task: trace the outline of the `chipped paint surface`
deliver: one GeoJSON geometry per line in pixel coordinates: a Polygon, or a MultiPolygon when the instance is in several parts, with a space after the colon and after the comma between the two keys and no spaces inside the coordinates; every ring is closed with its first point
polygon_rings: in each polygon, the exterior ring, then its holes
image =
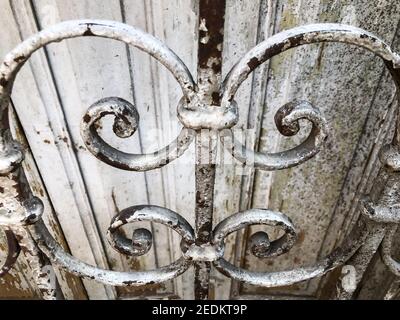
{"type": "Polygon", "coordinates": [[[109,270],[105,270],[85,263],[69,255],[52,237],[43,223],[39,221],[35,226],[35,233],[34,237],[39,247],[49,258],[53,263],[78,276],[97,281],[108,285],[119,286],[138,286],[148,284],[160,283],[176,277],[186,271],[190,264],[183,258],[165,267],[154,270],[131,272],[121,272],[109,270]]]}
{"type": "Polygon", "coordinates": [[[35,278],[35,283],[39,289],[41,293],[43,299],[50,300],[56,299],[56,284],[51,277],[50,270],[52,270],[52,266],[47,262],[45,257],[38,247],[36,242],[35,242],[27,229],[21,227],[17,227],[12,229],[13,230],[23,253],[25,255],[30,267],[31,268],[35,278]]]}
{"type": "MultiPolygon", "coordinates": [[[[237,111],[232,109],[236,105],[230,105],[223,108],[225,112],[223,118],[216,108],[220,107],[220,90],[222,75],[222,52],[223,44],[226,1],[201,0],[199,3],[198,24],[197,76],[198,94],[200,104],[191,113],[195,116],[202,109],[215,119],[200,116],[204,123],[216,126],[215,128],[236,123],[238,118],[237,111]],[[203,105],[209,106],[204,108],[203,105]]],[[[213,213],[215,177],[216,132],[203,133],[199,129],[196,136],[195,173],[195,223],[196,245],[206,245],[210,244],[213,219],[213,213]],[[209,160],[204,162],[204,158],[209,160]]],[[[209,261],[195,263],[194,295],[195,299],[202,300],[209,298],[211,265],[209,261]]]]}
{"type": "Polygon", "coordinates": [[[0,133],[0,140],[1,138],[0,145],[0,175],[5,175],[16,169],[15,168],[19,165],[23,159],[23,153],[21,147],[17,142],[13,141],[8,130],[4,132],[0,133]]]}
{"type": "Polygon", "coordinates": [[[33,223],[39,219],[43,212],[43,205],[39,199],[30,195],[25,182],[20,181],[25,178],[19,169],[17,169],[6,175],[0,177],[1,186],[0,191],[0,225],[4,226],[23,225],[33,223]]]}
{"type": "Polygon", "coordinates": [[[7,241],[7,254],[3,264],[0,267],[0,277],[8,273],[13,266],[17,259],[19,255],[20,251],[20,247],[15,236],[11,230],[4,230],[7,241]]]}
{"type": "Polygon", "coordinates": [[[210,105],[205,105],[204,102],[191,100],[193,101],[187,104],[183,97],[178,104],[178,113],[177,115],[182,124],[186,127],[194,130],[205,129],[222,130],[220,129],[230,128],[236,124],[238,119],[238,109],[237,105],[234,101],[225,107],[210,105]]]}
{"type": "Polygon", "coordinates": [[[381,248],[382,259],[385,264],[393,274],[400,277],[400,263],[392,257],[392,247],[394,242],[397,229],[400,222],[400,213],[399,202],[400,186],[399,177],[400,169],[399,165],[400,155],[398,142],[396,136],[394,139],[394,144],[383,146],[380,153],[380,160],[384,168],[381,174],[385,178],[379,178],[385,180],[384,186],[377,201],[371,201],[368,196],[363,205],[363,214],[378,225],[381,229],[386,230],[382,241],[381,248]]]}
{"type": "MultiPolygon", "coordinates": [[[[366,205],[366,213],[342,245],[313,266],[278,272],[264,273],[244,270],[221,258],[224,252],[224,239],[228,234],[252,224],[265,224],[283,228],[285,235],[271,242],[267,233],[256,233],[251,238],[251,251],[258,257],[271,257],[283,254],[293,246],[296,236],[292,222],[282,213],[256,209],[242,212],[225,219],[212,231],[213,202],[215,166],[200,164],[199,159],[205,154],[212,155],[215,149],[207,145],[198,131],[196,137],[196,222],[195,231],[181,215],[167,209],[153,206],[131,207],[121,211],[111,223],[109,237],[111,245],[125,255],[141,255],[150,251],[152,239],[150,230],[137,228],[131,241],[117,231],[124,224],[142,221],[157,222],[169,226],[182,237],[183,256],[168,266],[149,271],[121,272],[106,270],[89,265],[67,254],[50,234],[40,217],[43,207],[33,198],[22,201],[18,188],[23,181],[19,177],[11,183],[15,163],[22,159],[12,141],[3,144],[4,150],[13,150],[13,157],[18,161],[10,160],[9,153],[4,153],[4,172],[11,177],[4,176],[6,189],[4,204],[9,208],[0,221],[2,225],[14,227],[21,246],[30,254],[38,284],[45,298],[54,298],[55,289],[50,287],[42,270],[45,262],[34,242],[56,264],[77,275],[107,284],[121,286],[150,284],[163,282],[176,277],[186,271],[192,263],[196,264],[196,297],[203,299],[208,297],[210,262],[222,273],[234,279],[251,284],[268,287],[292,284],[322,275],[348,261],[361,246],[371,232],[368,226],[378,223],[399,223],[397,207],[391,206],[391,194],[397,190],[394,173],[385,193],[377,204],[366,205]],[[29,225],[34,241],[21,225],[29,225]],[[19,215],[10,214],[18,207],[19,215]],[[13,187],[16,194],[7,194],[13,187]]],[[[299,45],[329,41],[356,44],[373,52],[384,60],[395,81],[399,84],[398,68],[400,64],[399,56],[391,51],[389,47],[379,39],[363,30],[343,25],[329,24],[300,27],[274,36],[249,51],[229,73],[222,90],[218,89],[220,81],[223,19],[219,17],[211,24],[212,14],[201,10],[199,30],[204,33],[199,36],[199,62],[198,87],[193,81],[189,71],[180,59],[160,41],[132,27],[108,21],[74,21],[66,22],[42,32],[23,43],[7,56],[0,70],[0,105],[2,111],[6,110],[16,73],[34,51],[48,43],[68,38],[84,36],[96,36],[116,39],[137,47],[153,56],[167,67],[181,86],[183,97],[178,108],[179,118],[186,127],[176,141],[161,151],[149,156],[123,153],[105,143],[97,132],[96,124],[104,115],[111,114],[115,116],[114,133],[120,137],[128,137],[134,133],[139,123],[139,115],[134,105],[119,98],[109,98],[101,100],[91,106],[82,121],[82,135],[88,149],[104,162],[124,170],[145,171],[157,168],[175,159],[187,149],[195,135],[192,131],[206,128],[219,130],[229,128],[237,122],[239,114],[233,97],[240,85],[253,70],[272,56],[299,45]],[[175,157],[171,157],[169,152],[175,152],[177,148],[184,150],[175,157]]],[[[309,102],[289,102],[279,110],[274,118],[281,135],[295,135],[299,130],[299,119],[308,119],[313,125],[308,138],[295,149],[273,155],[260,153],[253,156],[256,166],[265,170],[275,170],[291,167],[309,159],[320,150],[327,135],[326,122],[320,113],[309,102]]],[[[232,154],[242,162],[250,164],[248,152],[238,153],[242,146],[234,141],[232,154]]],[[[388,235],[384,248],[389,267],[397,271],[399,266],[389,261],[392,231],[388,235]]],[[[388,155],[386,164],[393,172],[398,171],[398,158],[388,155]]]]}
{"type": "Polygon", "coordinates": [[[133,240],[131,241],[125,238],[118,230],[121,227],[126,224],[142,221],[150,221],[156,223],[161,223],[177,232],[182,237],[182,241],[184,241],[185,245],[191,245],[194,241],[194,231],[187,221],[180,215],[170,210],[155,206],[136,206],[122,210],[112,221],[107,233],[110,244],[117,250],[124,254],[131,255],[142,255],[148,252],[149,248],[148,242],[152,243],[150,235],[144,232],[145,237],[141,246],[134,246],[131,242],[136,242],[140,239],[135,238],[135,231],[133,240]]]}

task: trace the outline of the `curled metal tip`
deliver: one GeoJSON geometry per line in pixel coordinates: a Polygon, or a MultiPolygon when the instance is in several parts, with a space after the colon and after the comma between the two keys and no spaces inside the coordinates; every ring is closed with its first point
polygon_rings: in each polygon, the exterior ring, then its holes
{"type": "Polygon", "coordinates": [[[153,239],[152,233],[148,230],[144,228],[141,228],[134,230],[132,236],[132,247],[133,251],[137,252],[137,255],[143,255],[150,251],[152,245],[153,239]]]}
{"type": "Polygon", "coordinates": [[[194,234],[193,230],[187,221],[181,216],[175,212],[161,207],[149,205],[139,205],[130,207],[123,210],[114,217],[107,232],[107,238],[111,246],[116,250],[125,255],[134,256],[140,256],[148,253],[151,248],[153,240],[153,236],[151,232],[144,228],[138,228],[133,231],[132,239],[128,239],[120,229],[124,225],[137,222],[142,222],[147,221],[155,223],[160,223],[174,230],[182,237],[182,241],[188,246],[194,242],[194,234]]]}
{"type": "Polygon", "coordinates": [[[261,231],[255,233],[250,237],[249,242],[250,249],[253,255],[260,258],[264,257],[269,251],[271,247],[271,242],[270,242],[268,234],[265,232],[261,231]]]}
{"type": "Polygon", "coordinates": [[[105,98],[104,100],[112,105],[118,105],[120,112],[116,115],[113,126],[113,130],[116,135],[121,138],[127,138],[133,135],[136,131],[138,129],[140,117],[138,112],[135,106],[129,102],[121,98],[115,97],[111,97],[109,98],[105,98]]]}
{"type": "Polygon", "coordinates": [[[137,110],[135,106],[129,102],[121,98],[115,97],[109,97],[100,100],[91,105],[83,117],[81,123],[81,135],[88,150],[100,160],[114,167],[125,170],[136,171],[145,171],[161,167],[167,164],[183,154],[194,139],[194,130],[182,129],[178,137],[167,146],[154,152],[143,154],[136,154],[124,152],[117,149],[108,144],[100,135],[97,130],[98,128],[97,123],[104,117],[108,115],[114,115],[113,131],[119,138],[126,138],[132,136],[138,128],[140,118],[137,110]]]}
{"type": "Polygon", "coordinates": [[[126,138],[131,136],[134,134],[138,127],[140,117],[135,106],[129,102],[119,97],[108,97],[102,99],[91,105],[83,118],[83,122],[87,124],[85,127],[89,129],[96,129],[95,124],[107,115],[114,115],[115,117],[113,128],[114,133],[121,138],[126,138]]]}
{"type": "Polygon", "coordinates": [[[297,106],[302,103],[308,103],[304,101],[294,101],[287,103],[278,109],[274,117],[275,123],[278,130],[282,135],[287,136],[293,136],[295,135],[299,132],[300,128],[298,121],[287,123],[283,120],[289,115],[290,115],[297,106]]]}

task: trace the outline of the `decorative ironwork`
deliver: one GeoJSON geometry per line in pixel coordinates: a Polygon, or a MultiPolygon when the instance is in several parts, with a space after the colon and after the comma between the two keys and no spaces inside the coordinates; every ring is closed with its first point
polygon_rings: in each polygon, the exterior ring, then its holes
{"type": "MultiPolygon", "coordinates": [[[[164,282],[180,275],[195,264],[197,298],[207,298],[210,263],[223,274],[233,279],[255,285],[269,287],[288,285],[322,275],[348,261],[371,234],[370,223],[384,224],[388,230],[382,244],[383,260],[396,275],[400,275],[400,264],[391,258],[391,248],[394,235],[400,220],[399,205],[400,171],[399,144],[397,135],[392,145],[382,150],[381,160],[384,165],[381,175],[386,175],[388,182],[381,198],[375,203],[365,199],[363,214],[345,242],[330,254],[313,265],[284,271],[264,273],[245,270],[233,265],[224,259],[224,241],[229,234],[251,225],[268,225],[283,230],[283,236],[271,242],[266,232],[257,232],[250,237],[250,250],[257,257],[262,258],[279,256],[289,251],[296,241],[296,228],[285,214],[264,209],[251,209],[229,216],[212,229],[212,198],[215,173],[213,166],[199,161],[202,152],[213,153],[212,149],[203,142],[198,130],[211,129],[210,137],[220,136],[221,142],[239,162],[264,170],[279,170],[299,165],[316,155],[322,148],[329,132],[328,125],[317,108],[306,101],[293,101],[282,106],[275,115],[276,126],[282,135],[293,136],[299,132],[301,119],[306,119],[313,124],[308,137],[293,149],[271,154],[264,154],[247,149],[236,140],[231,129],[238,122],[238,106],[234,99],[238,89],[251,72],[272,57],[293,47],[319,42],[342,42],[362,47],[382,58],[393,77],[398,88],[400,84],[400,56],[393,52],[382,40],[359,28],[336,24],[317,24],[295,28],[275,35],[250,50],[232,69],[219,90],[221,55],[221,39],[218,35],[222,29],[207,26],[207,18],[218,12],[222,14],[215,23],[223,26],[223,8],[217,8],[213,14],[202,8],[200,15],[200,38],[207,36],[212,43],[199,48],[199,83],[195,83],[188,69],[175,53],[158,39],[136,28],[116,22],[92,20],[65,22],[40,32],[22,43],[6,56],[0,68],[0,113],[2,120],[0,140],[0,178],[2,189],[0,196],[0,226],[5,227],[9,250],[8,258],[0,270],[0,277],[10,269],[18,256],[20,245],[30,250],[35,258],[37,275],[41,274],[45,263],[41,252],[55,265],[79,276],[115,286],[141,285],[164,282]],[[146,171],[166,165],[183,154],[192,142],[196,142],[196,188],[199,195],[196,201],[196,230],[181,215],[168,209],[151,205],[130,207],[121,211],[111,222],[107,235],[110,245],[123,255],[138,256],[146,254],[152,246],[152,235],[149,230],[141,228],[134,231],[131,239],[126,238],[118,229],[124,225],[141,221],[157,222],[171,228],[181,236],[182,257],[167,266],[154,270],[127,272],[104,270],[87,264],[68,254],[52,236],[41,218],[44,205],[27,190],[21,190],[20,183],[24,178],[20,165],[23,158],[21,146],[11,138],[6,117],[14,80],[19,70],[34,52],[47,44],[70,38],[86,36],[101,37],[122,41],[149,54],[165,66],[179,83],[183,94],[178,106],[178,117],[184,127],[177,138],[164,148],[149,154],[132,154],[120,151],[107,144],[96,131],[96,125],[106,114],[115,116],[113,131],[118,137],[125,138],[134,134],[139,124],[139,115],[135,106],[128,101],[115,97],[104,98],[90,106],[81,121],[81,135],[89,151],[101,161],[122,170],[146,171]],[[210,71],[209,59],[214,59],[219,69],[210,71]]],[[[43,282],[44,298],[55,298],[55,288],[43,282]]]]}
{"type": "Polygon", "coordinates": [[[86,146],[96,157],[110,165],[120,169],[138,171],[145,171],[161,167],[174,160],[185,152],[193,140],[195,134],[190,130],[184,128],[175,140],[161,150],[148,154],[131,154],[119,151],[106,143],[97,133],[96,123],[104,116],[111,114],[115,115],[115,120],[113,128],[115,134],[121,138],[126,138],[134,134],[137,128],[139,121],[139,115],[135,107],[130,103],[120,98],[111,97],[100,100],[91,106],[83,118],[81,124],[81,132],[86,146]]]}

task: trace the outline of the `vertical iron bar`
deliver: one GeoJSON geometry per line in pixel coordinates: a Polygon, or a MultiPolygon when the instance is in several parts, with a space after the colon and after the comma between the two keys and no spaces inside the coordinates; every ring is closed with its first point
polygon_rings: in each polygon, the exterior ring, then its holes
{"type": "MultiPolygon", "coordinates": [[[[2,209],[0,216],[3,220],[9,219],[10,226],[6,228],[6,232],[12,232],[20,247],[24,256],[32,271],[34,281],[42,297],[51,300],[56,299],[58,286],[56,279],[52,282],[49,272],[54,272],[51,268],[48,260],[38,248],[31,236],[28,227],[23,225],[32,223],[39,219],[43,211],[42,203],[32,193],[21,163],[23,159],[21,144],[13,139],[10,126],[9,111],[10,100],[8,94],[0,95],[0,184],[1,188],[0,193],[0,206],[2,209]]],[[[18,254],[19,247],[9,247],[9,250],[13,250],[14,254],[18,254]]],[[[8,83],[3,83],[2,87],[8,83]]]]}
{"type": "MultiPolygon", "coordinates": [[[[199,7],[199,21],[198,60],[197,80],[198,84],[198,92],[200,99],[200,103],[210,105],[220,105],[220,93],[219,95],[221,80],[222,58],[223,35],[225,8],[225,0],[200,0],[199,7]]],[[[196,191],[195,227],[196,233],[196,245],[209,244],[212,228],[213,204],[213,200],[215,176],[215,154],[217,133],[204,130],[198,130],[196,136],[196,165],[195,169],[196,191]]],[[[209,289],[210,269],[211,267],[210,262],[196,262],[195,267],[195,281],[194,286],[196,300],[204,300],[208,299],[209,289]]]]}

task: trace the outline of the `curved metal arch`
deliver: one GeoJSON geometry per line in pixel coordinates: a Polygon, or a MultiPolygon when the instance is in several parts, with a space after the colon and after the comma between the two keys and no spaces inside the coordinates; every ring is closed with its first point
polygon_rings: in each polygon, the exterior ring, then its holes
{"type": "Polygon", "coordinates": [[[166,67],[174,76],[180,85],[183,92],[184,96],[190,99],[196,89],[195,84],[189,70],[179,57],[169,48],[165,44],[155,37],[137,28],[119,22],[103,20],[73,20],[63,22],[43,30],[24,41],[13,50],[7,54],[0,68],[0,97],[3,98],[11,92],[12,88],[13,82],[19,70],[35,51],[51,43],[73,38],[89,36],[107,38],[117,40],[133,46],[149,54],[166,67]]]}
{"type": "MultiPolygon", "coordinates": [[[[376,36],[362,29],[342,24],[325,23],[327,24],[313,24],[294,28],[274,35],[259,44],[245,54],[234,66],[229,72],[223,83],[221,93],[221,106],[227,106],[231,104],[239,87],[248,76],[252,72],[260,65],[274,56],[292,48],[303,45],[321,42],[340,42],[355,45],[366,49],[383,59],[392,76],[397,88],[400,89],[400,56],[391,50],[389,46],[376,36]]],[[[317,109],[309,104],[308,111],[303,113],[302,117],[310,121],[313,125],[312,129],[305,141],[293,149],[275,153],[265,153],[255,152],[247,148],[235,139],[230,138],[225,145],[232,155],[241,162],[254,164],[254,166],[263,170],[277,170],[289,168],[298,165],[311,158],[319,152],[327,135],[327,125],[317,109]]],[[[306,102],[292,102],[278,109],[275,119],[286,110],[286,117],[280,117],[281,122],[275,121],[281,134],[288,136],[294,135],[299,131],[298,122],[299,117],[290,120],[295,109],[306,102]],[[282,128],[284,124],[291,126],[294,121],[298,129],[285,132],[282,128]],[[287,106],[291,104],[296,105],[288,112],[287,106]]]]}
{"type": "MultiPolygon", "coordinates": [[[[166,67],[173,75],[178,82],[187,101],[194,98],[196,86],[189,70],[179,57],[161,41],[153,36],[131,26],[121,23],[103,20],[78,20],[63,22],[40,32],[27,39],[6,55],[4,62],[0,66],[0,109],[7,108],[12,90],[13,83],[20,69],[35,51],[48,44],[72,38],[88,36],[108,38],[120,41],[133,46],[149,54],[166,67]]],[[[161,150],[148,154],[141,155],[124,153],[110,146],[101,139],[94,129],[94,122],[90,120],[90,126],[86,125],[85,119],[93,108],[101,106],[103,112],[114,113],[117,119],[121,119],[123,115],[111,110],[112,104],[108,99],[107,104],[103,101],[97,103],[89,109],[82,122],[82,131],[85,139],[84,141],[89,150],[96,156],[110,164],[121,169],[143,171],[158,168],[168,163],[181,155],[188,147],[194,139],[193,131],[183,129],[177,138],[161,150]]],[[[95,121],[99,120],[102,116],[98,116],[95,121]]]]}
{"type": "MultiPolygon", "coordinates": [[[[331,23],[323,23],[321,24],[313,24],[297,27],[281,32],[270,37],[247,52],[234,66],[228,74],[223,83],[222,92],[222,104],[233,99],[239,87],[251,72],[260,65],[276,55],[295,47],[307,44],[322,42],[340,42],[354,45],[365,48],[383,59],[391,71],[400,68],[400,55],[392,51],[389,45],[384,42],[380,38],[365,30],[348,25],[331,23]]],[[[396,79],[396,84],[400,85],[399,79],[396,79]]]]}

